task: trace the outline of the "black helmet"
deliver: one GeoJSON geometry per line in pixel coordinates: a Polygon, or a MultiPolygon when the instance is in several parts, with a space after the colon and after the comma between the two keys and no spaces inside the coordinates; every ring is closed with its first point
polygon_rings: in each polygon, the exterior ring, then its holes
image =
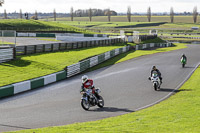
{"type": "Polygon", "coordinates": [[[156,69],[156,66],[153,66],[152,69],[156,69]]]}

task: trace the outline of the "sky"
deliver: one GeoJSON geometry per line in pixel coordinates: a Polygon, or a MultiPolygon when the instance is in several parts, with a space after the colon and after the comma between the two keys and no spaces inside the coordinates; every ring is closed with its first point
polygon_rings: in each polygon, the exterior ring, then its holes
{"type": "Polygon", "coordinates": [[[127,7],[131,5],[131,12],[133,13],[137,12],[138,13],[142,13],[146,12],[148,7],[150,6],[152,12],[169,12],[171,7],[173,7],[175,13],[176,12],[184,12],[184,11],[188,12],[192,12],[194,7],[200,5],[200,0],[4,0],[4,4],[0,8],[0,13],[3,13],[5,9],[7,13],[12,12],[19,12],[21,8],[22,12],[25,12],[34,13],[37,9],[37,12],[41,12],[48,13],[53,12],[54,8],[55,9],[57,13],[69,13],[70,11],[71,6],[75,9],[73,10],[82,9],[97,8],[101,9],[105,9],[110,8],[110,9],[118,12],[119,13],[126,13],[127,11],[127,7]]]}

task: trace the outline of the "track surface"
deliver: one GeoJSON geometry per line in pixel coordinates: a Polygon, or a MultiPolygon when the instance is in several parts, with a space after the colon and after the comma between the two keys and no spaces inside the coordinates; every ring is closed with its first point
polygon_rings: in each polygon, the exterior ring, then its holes
{"type": "Polygon", "coordinates": [[[79,91],[81,84],[81,74],[72,78],[35,90],[0,100],[0,132],[5,131],[10,131],[51,126],[64,125],[78,122],[91,121],[113,116],[121,115],[126,113],[133,112],[139,109],[156,102],[165,97],[177,88],[195,68],[195,67],[200,61],[200,45],[189,45],[189,48],[175,51],[144,56],[94,71],[86,74],[94,80],[95,85],[100,87],[102,91],[101,95],[102,95],[105,101],[105,107],[101,109],[93,106],[89,111],[85,111],[81,108],[80,101],[81,95],[80,97],[79,91]],[[161,72],[163,77],[163,83],[160,91],[154,91],[152,84],[147,78],[153,65],[156,65],[161,72]],[[180,59],[181,53],[185,53],[188,58],[188,63],[185,68],[181,68],[180,59]]]}

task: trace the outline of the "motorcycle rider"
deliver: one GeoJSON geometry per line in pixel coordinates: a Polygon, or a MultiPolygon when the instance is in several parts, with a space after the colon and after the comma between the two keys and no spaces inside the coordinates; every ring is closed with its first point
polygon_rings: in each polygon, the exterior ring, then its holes
{"type": "Polygon", "coordinates": [[[88,78],[88,77],[89,76],[85,75],[83,76],[82,77],[82,84],[81,88],[80,93],[82,93],[86,90],[84,89],[92,89],[92,93],[98,98],[98,96],[95,92],[95,88],[93,84],[93,80],[88,78]]]}
{"type": "Polygon", "coordinates": [[[154,71],[156,71],[159,77],[161,83],[162,85],[162,81],[161,72],[155,67],[157,66],[153,66],[151,72],[151,78],[154,71]]]}
{"type": "Polygon", "coordinates": [[[187,58],[184,53],[183,55],[182,53],[181,59],[185,60],[185,64],[187,62],[187,58]]]}

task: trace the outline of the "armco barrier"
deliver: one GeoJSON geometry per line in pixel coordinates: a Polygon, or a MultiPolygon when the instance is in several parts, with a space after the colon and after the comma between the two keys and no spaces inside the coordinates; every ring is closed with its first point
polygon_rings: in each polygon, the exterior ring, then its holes
{"type": "Polygon", "coordinates": [[[120,48],[113,50],[107,52],[90,58],[77,63],[66,67],[66,69],[62,71],[48,75],[25,81],[17,83],[14,83],[14,84],[1,87],[0,88],[0,98],[1,98],[14,95],[22,92],[38,88],[51,83],[68,78],[86,70],[87,69],[92,67],[119,54],[122,53],[126,52],[128,51],[130,47],[129,46],[125,46],[127,47],[120,48]]]}
{"type": "Polygon", "coordinates": [[[10,47],[6,48],[0,48],[0,63],[8,61],[13,59],[14,57],[13,48],[8,48],[10,47]]]}
{"type": "Polygon", "coordinates": [[[52,52],[64,50],[73,49],[84,48],[88,47],[101,46],[108,46],[113,44],[116,43],[122,42],[123,41],[119,38],[109,38],[111,39],[97,40],[85,41],[69,43],[56,43],[46,44],[32,45],[16,46],[16,55],[24,55],[37,53],[48,52],[52,52]]]}
{"type": "Polygon", "coordinates": [[[127,47],[120,48],[113,50],[107,52],[96,56],[90,58],[82,61],[80,62],[66,67],[65,69],[67,72],[67,77],[70,77],[75,75],[86,70],[87,69],[92,67],[105,61],[106,60],[110,59],[110,58],[115,56],[119,54],[120,54],[120,50],[122,54],[123,53],[129,51],[130,47],[131,46],[125,46],[127,47]]]}
{"type": "Polygon", "coordinates": [[[85,34],[71,33],[22,33],[18,32],[16,36],[19,37],[50,37],[61,36],[65,36],[80,37],[108,37],[108,35],[104,34],[85,34]]]}
{"type": "Polygon", "coordinates": [[[156,47],[170,47],[174,44],[170,43],[151,43],[147,44],[140,44],[135,46],[135,50],[139,50],[151,48],[156,47]]]}

